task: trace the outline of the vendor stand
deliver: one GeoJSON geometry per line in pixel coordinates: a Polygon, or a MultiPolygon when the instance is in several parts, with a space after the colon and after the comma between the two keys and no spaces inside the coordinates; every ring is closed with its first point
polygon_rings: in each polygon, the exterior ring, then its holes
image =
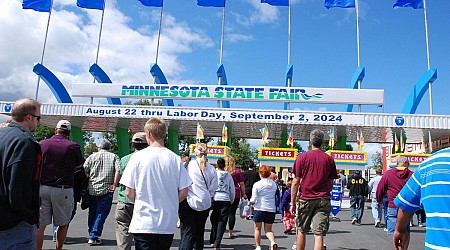
{"type": "MultiPolygon", "coordinates": [[[[397,161],[400,156],[404,156],[408,158],[409,162],[409,168],[411,171],[415,171],[415,170],[424,160],[430,156],[430,154],[407,153],[406,153],[399,153],[395,154],[392,154],[390,158],[390,161],[389,168],[392,168],[397,166],[397,161]]],[[[385,171],[386,171],[386,169],[382,169],[385,171]]]]}
{"type": "MultiPolygon", "coordinates": [[[[325,152],[334,159],[337,169],[346,170],[361,170],[362,173],[365,173],[367,162],[367,153],[364,151],[348,151],[332,150],[325,152]]],[[[333,187],[331,204],[332,206],[332,212],[335,217],[341,208],[350,208],[350,201],[348,191],[344,191],[345,187],[341,187],[341,193],[339,193],[339,188],[338,186],[343,184],[335,183],[333,187]]]]}
{"type": "MultiPolygon", "coordinates": [[[[214,165],[217,164],[217,159],[226,157],[230,154],[231,150],[229,147],[225,146],[221,146],[215,145],[216,146],[210,145],[208,145],[208,153],[207,158],[209,163],[214,165]]],[[[189,153],[191,157],[195,157],[194,149],[196,145],[197,144],[191,144],[190,147],[189,153]]]]}

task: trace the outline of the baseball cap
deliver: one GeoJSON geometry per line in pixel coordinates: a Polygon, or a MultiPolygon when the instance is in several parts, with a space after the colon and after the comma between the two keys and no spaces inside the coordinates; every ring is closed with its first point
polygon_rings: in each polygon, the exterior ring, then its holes
{"type": "Polygon", "coordinates": [[[61,120],[57,123],[56,128],[59,129],[69,131],[71,131],[71,123],[69,121],[65,120],[61,120]]]}
{"type": "Polygon", "coordinates": [[[135,143],[144,143],[148,142],[146,140],[146,134],[143,132],[138,132],[134,134],[132,138],[132,142],[135,143]]]}
{"type": "Polygon", "coordinates": [[[357,175],[361,175],[361,170],[355,170],[354,174],[355,173],[357,175]]]}

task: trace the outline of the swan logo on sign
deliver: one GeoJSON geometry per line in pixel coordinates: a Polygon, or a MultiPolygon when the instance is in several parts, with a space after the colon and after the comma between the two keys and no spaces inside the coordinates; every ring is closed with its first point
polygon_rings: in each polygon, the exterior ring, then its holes
{"type": "Polygon", "coordinates": [[[400,116],[399,116],[395,118],[395,124],[398,126],[403,126],[405,122],[404,117],[400,116]]]}
{"type": "Polygon", "coordinates": [[[12,108],[12,105],[10,104],[6,104],[4,107],[4,111],[8,113],[11,112],[12,108]]]}

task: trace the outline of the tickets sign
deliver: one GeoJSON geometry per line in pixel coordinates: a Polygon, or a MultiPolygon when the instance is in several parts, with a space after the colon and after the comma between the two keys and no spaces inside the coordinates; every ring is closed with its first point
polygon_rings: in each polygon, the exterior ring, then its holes
{"type": "MultiPolygon", "coordinates": [[[[223,158],[229,155],[230,151],[230,148],[226,146],[218,146],[208,145],[208,153],[207,157],[210,158],[223,158]]],[[[190,147],[190,154],[191,156],[195,156],[194,147],[195,149],[196,144],[191,144],[190,147]]]]}
{"type": "Polygon", "coordinates": [[[292,163],[296,159],[298,154],[298,150],[297,149],[289,148],[271,148],[263,147],[259,149],[258,156],[258,160],[262,160],[283,161],[292,161],[292,163]]]}
{"type": "Polygon", "coordinates": [[[397,165],[397,161],[400,156],[406,156],[409,161],[410,166],[417,166],[421,164],[424,160],[430,156],[430,154],[415,154],[403,153],[399,153],[397,154],[393,154],[391,155],[391,159],[390,166],[395,166],[397,165]]]}
{"type": "Polygon", "coordinates": [[[334,159],[336,164],[349,164],[347,163],[356,164],[366,164],[367,162],[367,154],[366,152],[358,151],[359,152],[351,151],[346,151],[330,150],[326,152],[334,159]]]}

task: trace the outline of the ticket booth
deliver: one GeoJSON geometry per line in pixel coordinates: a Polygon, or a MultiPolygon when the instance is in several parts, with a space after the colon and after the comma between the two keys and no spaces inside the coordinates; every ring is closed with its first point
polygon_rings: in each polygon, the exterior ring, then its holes
{"type": "Polygon", "coordinates": [[[294,162],[297,157],[298,153],[298,149],[294,148],[278,148],[260,147],[258,154],[258,159],[261,165],[265,165],[275,167],[275,171],[278,175],[280,179],[286,180],[289,172],[290,168],[292,168],[294,162]],[[281,172],[281,177],[280,175],[281,172]]]}
{"type": "MultiPolygon", "coordinates": [[[[230,148],[226,146],[208,145],[208,153],[207,158],[209,163],[215,165],[217,164],[217,159],[222,158],[224,158],[230,154],[231,150],[230,148]]],[[[195,149],[196,144],[192,144],[191,143],[189,152],[190,156],[191,157],[195,158],[194,147],[195,149]]]]}
{"type": "MultiPolygon", "coordinates": [[[[367,162],[367,152],[363,151],[348,151],[330,150],[325,153],[332,156],[336,164],[336,168],[342,170],[346,170],[347,178],[352,174],[353,174],[354,170],[361,170],[362,173],[365,173],[367,162]]],[[[342,201],[341,208],[349,208],[350,206],[349,192],[344,188],[344,192],[342,197],[342,201]]]]}
{"type": "MultiPolygon", "coordinates": [[[[408,158],[409,162],[409,168],[411,171],[415,171],[415,170],[424,160],[430,156],[430,154],[424,154],[404,153],[398,153],[396,154],[392,154],[390,158],[390,161],[389,168],[392,168],[397,166],[397,161],[400,156],[404,156],[408,158]]],[[[385,168],[384,171],[386,171],[385,168]]]]}

